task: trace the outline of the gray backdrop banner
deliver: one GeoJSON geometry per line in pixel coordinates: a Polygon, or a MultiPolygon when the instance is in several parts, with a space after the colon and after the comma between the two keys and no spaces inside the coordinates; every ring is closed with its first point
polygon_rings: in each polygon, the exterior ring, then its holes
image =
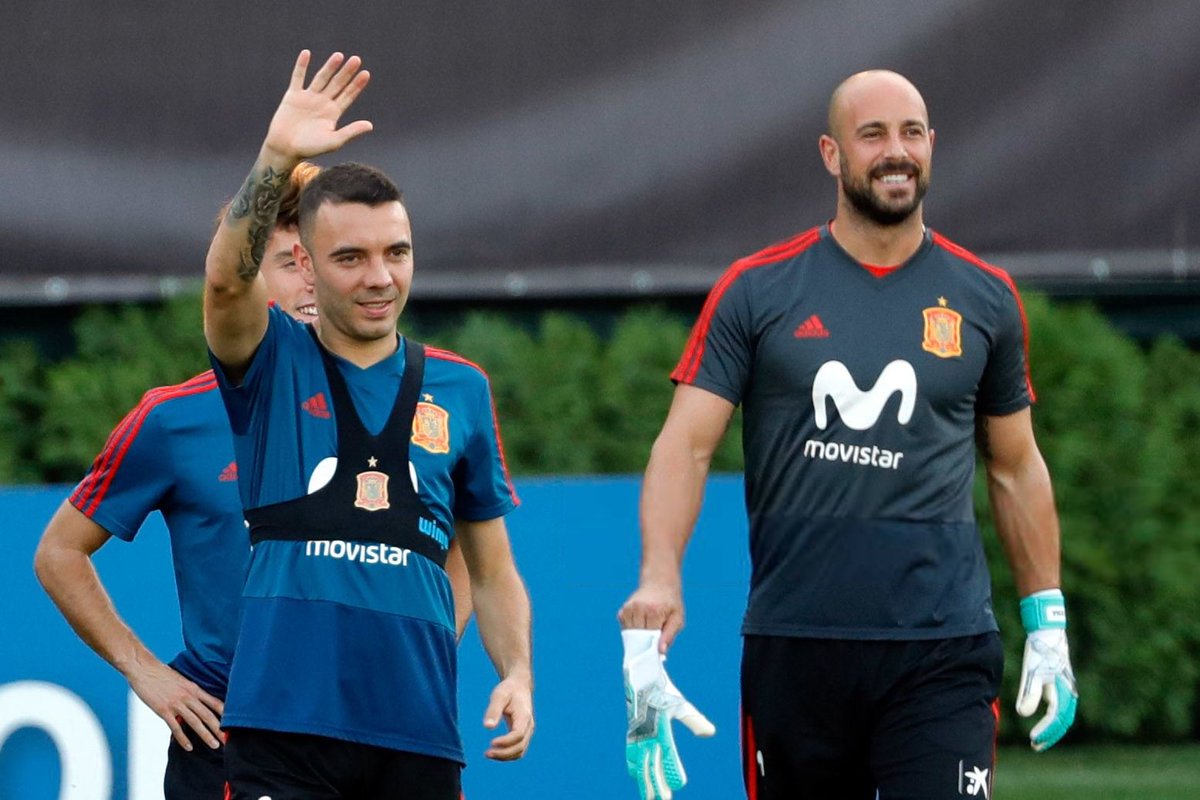
{"type": "Polygon", "coordinates": [[[312,48],[317,61],[334,49],[362,54],[374,78],[351,117],[372,119],[376,131],[323,163],[352,158],[382,167],[405,189],[414,223],[419,270],[456,281],[485,283],[514,270],[566,271],[713,269],[832,216],[835,186],[817,158],[828,96],[840,79],[863,68],[888,67],[910,76],[925,95],[938,138],[926,221],[953,240],[984,254],[1126,250],[1190,251],[1200,236],[1200,205],[1190,197],[1200,173],[1200,47],[1200,4],[1192,0],[1041,2],[982,0],[747,2],[743,0],[661,0],[633,3],[514,0],[356,4],[298,0],[273,6],[223,0],[201,3],[93,3],[55,1],[6,4],[0,34],[0,277],[9,280],[199,277],[215,211],[242,183],[300,47],[312,48]]]}

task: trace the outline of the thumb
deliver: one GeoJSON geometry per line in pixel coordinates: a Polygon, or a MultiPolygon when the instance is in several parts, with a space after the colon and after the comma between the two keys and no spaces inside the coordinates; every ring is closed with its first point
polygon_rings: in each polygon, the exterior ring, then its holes
{"type": "Polygon", "coordinates": [[[716,731],[715,726],[692,704],[685,699],[674,717],[698,737],[712,737],[716,731]]]}
{"type": "Polygon", "coordinates": [[[501,687],[497,687],[492,694],[487,708],[485,711],[483,724],[485,728],[493,729],[497,727],[508,705],[510,697],[509,693],[501,687]]]}
{"type": "Polygon", "coordinates": [[[336,147],[340,148],[350,141],[373,130],[373,123],[366,120],[358,120],[344,126],[336,131],[336,136],[338,140],[336,147]]]}

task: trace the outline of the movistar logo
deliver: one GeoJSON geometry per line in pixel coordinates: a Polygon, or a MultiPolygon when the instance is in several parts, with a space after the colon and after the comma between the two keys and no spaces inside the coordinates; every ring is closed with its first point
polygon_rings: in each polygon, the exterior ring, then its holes
{"type": "MultiPolygon", "coordinates": [[[[917,386],[915,371],[908,361],[896,360],[887,364],[871,388],[865,391],[860,389],[844,363],[831,360],[822,365],[815,376],[812,393],[815,419],[818,429],[825,430],[829,424],[827,403],[831,398],[843,424],[852,430],[867,431],[876,425],[892,395],[900,393],[897,423],[907,426],[915,409],[917,386]]],[[[805,443],[804,454],[808,458],[895,470],[899,468],[904,453],[874,446],[810,439],[805,443]]]]}
{"type": "Polygon", "coordinates": [[[814,380],[812,396],[816,423],[822,431],[828,427],[827,400],[832,399],[842,421],[849,428],[860,431],[868,430],[876,424],[887,402],[894,393],[899,392],[901,397],[897,420],[902,425],[908,424],[915,408],[917,385],[915,372],[911,364],[903,360],[895,360],[886,365],[873,386],[867,392],[860,389],[844,364],[839,361],[826,362],[818,371],[814,380]]]}

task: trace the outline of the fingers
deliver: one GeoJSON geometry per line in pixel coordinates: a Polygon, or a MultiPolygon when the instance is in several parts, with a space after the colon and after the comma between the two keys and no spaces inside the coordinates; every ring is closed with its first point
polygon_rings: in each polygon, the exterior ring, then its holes
{"type": "Polygon", "coordinates": [[[344,54],[340,52],[334,52],[329,56],[327,60],[313,77],[308,89],[314,92],[323,92],[333,79],[345,60],[344,54]]]}
{"type": "Polygon", "coordinates": [[[1021,717],[1028,717],[1036,712],[1048,688],[1046,682],[1038,677],[1032,670],[1023,674],[1015,706],[1018,713],[1021,717]]]}
{"type": "Polygon", "coordinates": [[[531,704],[527,694],[516,692],[502,684],[493,691],[490,703],[485,713],[484,726],[489,729],[495,729],[503,717],[508,724],[509,732],[493,738],[485,755],[489,759],[500,761],[509,761],[521,758],[527,750],[534,726],[531,704]]]}
{"type": "Polygon", "coordinates": [[[193,730],[206,745],[212,749],[218,749],[220,745],[220,730],[219,721],[209,708],[203,706],[198,710],[185,705],[179,712],[176,717],[193,730]]]}
{"type": "Polygon", "coordinates": [[[662,635],[659,645],[659,652],[665,655],[677,635],[683,626],[683,615],[680,613],[672,613],[666,620],[662,627],[662,635]]]}
{"type": "Polygon", "coordinates": [[[335,98],[340,107],[344,111],[353,103],[365,88],[371,79],[371,73],[366,70],[361,70],[355,74],[345,87],[340,92],[335,98]]]}
{"type": "Polygon", "coordinates": [[[512,730],[505,734],[494,738],[485,752],[487,758],[498,761],[511,761],[519,759],[524,755],[528,748],[533,728],[533,721],[531,717],[527,717],[522,721],[512,720],[512,730]]]}
{"type": "Polygon", "coordinates": [[[363,61],[359,56],[355,55],[348,58],[332,76],[322,90],[335,97],[343,91],[359,73],[363,61]]]}
{"type": "Polygon", "coordinates": [[[293,69],[289,85],[289,89],[302,90],[304,85],[307,70],[311,56],[310,50],[304,49],[299,54],[293,69]]]}
{"type": "Polygon", "coordinates": [[[131,676],[130,685],[141,700],[167,724],[177,742],[186,750],[191,751],[194,745],[184,728],[191,728],[199,739],[212,749],[220,748],[222,734],[219,715],[223,713],[223,702],[167,666],[160,664],[131,676]]]}

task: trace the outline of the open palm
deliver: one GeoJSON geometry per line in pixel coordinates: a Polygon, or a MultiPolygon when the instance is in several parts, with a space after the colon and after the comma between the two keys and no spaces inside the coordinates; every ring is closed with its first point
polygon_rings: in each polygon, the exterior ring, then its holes
{"type": "Polygon", "coordinates": [[[298,55],[289,85],[270,124],[264,147],[282,156],[299,160],[335,151],[352,139],[373,130],[370,121],[359,120],[338,128],[338,120],[360,94],[370,80],[370,72],[361,69],[361,59],[355,55],[347,59],[340,53],[333,53],[316,73],[306,88],[305,82],[311,54],[306,49],[298,55]]]}

